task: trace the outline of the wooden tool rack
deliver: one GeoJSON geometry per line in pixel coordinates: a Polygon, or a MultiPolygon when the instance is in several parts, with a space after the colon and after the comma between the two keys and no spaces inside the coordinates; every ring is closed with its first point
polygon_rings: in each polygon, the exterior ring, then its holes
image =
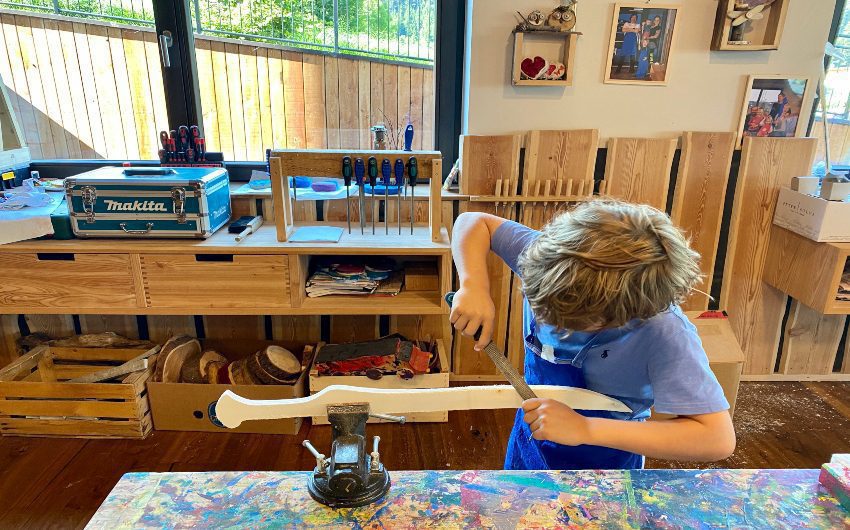
{"type": "MultiPolygon", "coordinates": [[[[275,220],[279,242],[287,241],[297,227],[294,220],[293,203],[289,188],[289,177],[340,177],[343,157],[350,157],[352,161],[360,158],[365,161],[372,157],[379,160],[387,159],[393,162],[400,158],[408,169],[411,158],[416,158],[419,170],[417,180],[429,187],[429,225],[431,241],[437,243],[442,241],[441,228],[441,198],[442,154],[436,151],[378,151],[356,150],[276,150],[271,153],[269,162],[270,166],[274,206],[276,212],[283,212],[283,215],[276,215],[275,220]]],[[[422,237],[415,231],[411,237],[422,237]]],[[[371,236],[379,242],[381,236],[371,236]]],[[[405,169],[405,180],[409,177],[405,169]]]]}

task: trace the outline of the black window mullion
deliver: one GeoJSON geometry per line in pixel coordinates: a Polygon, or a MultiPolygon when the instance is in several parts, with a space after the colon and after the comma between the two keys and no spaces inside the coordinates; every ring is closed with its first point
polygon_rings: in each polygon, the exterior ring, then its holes
{"type": "Polygon", "coordinates": [[[162,73],[169,125],[173,129],[180,125],[197,125],[203,129],[197,69],[195,58],[194,39],[189,0],[153,0],[153,8],[157,38],[165,31],[171,32],[173,42],[169,50],[171,67],[165,67],[160,53],[160,65],[162,73]]]}
{"type": "Polygon", "coordinates": [[[436,117],[436,129],[435,133],[436,147],[443,155],[443,177],[445,178],[459,155],[459,138],[461,131],[463,107],[463,74],[466,8],[466,0],[436,0],[437,10],[436,53],[435,61],[436,97],[435,105],[436,117]]]}

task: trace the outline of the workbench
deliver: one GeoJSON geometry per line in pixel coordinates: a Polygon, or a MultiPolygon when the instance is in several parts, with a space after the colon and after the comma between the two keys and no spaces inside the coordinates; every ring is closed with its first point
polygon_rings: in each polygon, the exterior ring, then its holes
{"type": "Polygon", "coordinates": [[[835,499],[818,489],[818,470],[618,470],[610,471],[558,471],[536,472],[487,471],[391,471],[392,486],[389,495],[379,503],[356,509],[333,510],[311,500],[306,487],[308,472],[129,473],[123,476],[88,525],[91,529],[148,528],[427,528],[582,528],[586,529],[667,528],[787,528],[832,529],[850,527],[850,514],[842,509],[835,499]]]}
{"type": "MultiPolygon", "coordinates": [[[[345,230],[338,243],[306,243],[278,242],[275,226],[263,226],[254,234],[237,245],[232,234],[222,230],[206,240],[151,239],[33,240],[0,246],[0,270],[4,270],[4,280],[0,284],[0,314],[253,315],[403,315],[448,314],[448,307],[443,299],[451,284],[451,250],[447,232],[442,228],[438,242],[432,241],[430,227],[416,225],[413,236],[363,235],[345,230]],[[386,256],[401,261],[431,262],[437,272],[439,289],[434,291],[404,291],[393,297],[368,296],[356,297],[344,296],[306,297],[305,286],[313,257],[328,256],[386,256]]],[[[318,223],[296,223],[295,229],[318,223]]],[[[343,227],[345,223],[320,223],[343,227]]]]}

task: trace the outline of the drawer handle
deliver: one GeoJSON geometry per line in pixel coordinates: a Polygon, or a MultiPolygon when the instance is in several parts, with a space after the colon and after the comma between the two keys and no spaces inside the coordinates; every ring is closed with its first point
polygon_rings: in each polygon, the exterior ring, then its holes
{"type": "Polygon", "coordinates": [[[125,233],[133,235],[143,235],[151,232],[153,228],[154,224],[150,222],[146,224],[146,230],[129,230],[126,225],[126,223],[120,223],[119,226],[125,233]]]}
{"type": "Polygon", "coordinates": [[[201,262],[233,262],[235,257],[231,254],[196,254],[195,257],[196,261],[201,262]]]}
{"type": "Polygon", "coordinates": [[[37,253],[37,259],[40,261],[75,261],[75,255],[71,253],[37,253]]]}

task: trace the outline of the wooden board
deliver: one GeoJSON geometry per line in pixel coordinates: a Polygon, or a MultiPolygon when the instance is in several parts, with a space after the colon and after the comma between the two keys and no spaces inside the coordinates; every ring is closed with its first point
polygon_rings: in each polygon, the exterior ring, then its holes
{"type": "Polygon", "coordinates": [[[790,314],[784,330],[784,337],[780,359],[779,371],[784,374],[831,374],[847,319],[844,315],[823,315],[795,300],[791,304],[790,314]]]}
{"type": "Polygon", "coordinates": [[[613,138],[609,140],[605,176],[605,195],[621,199],[628,202],[650,205],[661,210],[665,210],[673,158],[678,143],[677,139],[613,138]]]}
{"type": "Polygon", "coordinates": [[[138,326],[136,317],[131,315],[111,315],[100,314],[96,315],[80,315],[79,317],[82,334],[112,332],[125,337],[133,339],[137,339],[139,336],[138,326]]]}
{"type": "Polygon", "coordinates": [[[773,372],[777,351],[782,318],[785,310],[786,295],[762,282],[762,273],[768,246],[769,234],[779,187],[789,185],[793,177],[808,174],[811,170],[817,140],[809,138],[745,138],[730,225],[729,242],[724,270],[720,304],[729,314],[729,320],[745,354],[744,374],[768,374],[773,372]]]}
{"type": "Polygon", "coordinates": [[[72,315],[25,315],[25,319],[28,327],[31,333],[43,333],[52,338],[60,338],[69,336],[74,334],[75,330],[72,315]]]}
{"type": "Polygon", "coordinates": [[[17,321],[17,315],[0,315],[0,368],[5,367],[14,360],[18,358],[18,350],[16,342],[17,338],[21,336],[17,321]]]}
{"type": "MultiPolygon", "coordinates": [[[[243,398],[227,390],[219,400],[216,409],[217,418],[227,427],[237,427],[244,421],[316,416],[326,415],[328,405],[343,403],[369,403],[372,413],[389,413],[393,411],[422,412],[434,412],[446,410],[460,410],[518,408],[523,400],[510,385],[417,389],[369,389],[342,385],[328,387],[308,397],[284,400],[255,401],[243,398]]],[[[559,386],[533,385],[532,389],[540,397],[557,400],[576,409],[587,410],[600,410],[629,411],[628,407],[616,400],[589,390],[559,386]]]]}
{"type": "Polygon", "coordinates": [[[572,180],[576,182],[583,181],[592,183],[584,187],[588,195],[592,194],[593,189],[592,185],[599,141],[599,134],[597,129],[587,129],[589,130],[529,131],[525,139],[525,161],[523,177],[524,182],[531,182],[539,180],[567,181],[572,180]]]}
{"type": "Polygon", "coordinates": [[[683,310],[708,310],[709,298],[712,284],[727,186],[732,158],[737,137],[735,133],[716,133],[684,132],[682,148],[671,216],[674,223],[685,231],[690,239],[692,248],[701,255],[700,267],[705,279],[696,287],[704,293],[694,292],[682,306],[683,310]]]}
{"type": "Polygon", "coordinates": [[[243,316],[203,316],[205,339],[218,340],[236,340],[245,339],[256,340],[254,339],[264,340],[266,336],[265,326],[263,317],[259,316],[247,315],[243,316]]]}
{"type": "Polygon", "coordinates": [[[188,315],[176,316],[151,315],[146,317],[148,330],[148,335],[150,340],[157,343],[164,343],[169,337],[180,335],[187,335],[193,337],[197,337],[197,332],[195,322],[193,317],[188,315]]]}
{"type": "MultiPolygon", "coordinates": [[[[501,136],[461,136],[462,175],[460,182],[461,194],[480,195],[494,195],[499,183],[505,195],[516,195],[519,176],[519,154],[522,136],[516,135],[501,136]]],[[[508,331],[508,310],[510,298],[511,270],[497,257],[491,253],[488,257],[488,269],[490,276],[491,297],[496,305],[497,313],[493,341],[502,351],[506,350],[508,331]]],[[[485,352],[476,352],[473,348],[474,341],[455,332],[453,347],[453,373],[462,376],[497,375],[498,371],[485,352]]],[[[480,212],[495,213],[496,205],[492,203],[470,202],[460,204],[460,212],[480,212]]]]}
{"type": "Polygon", "coordinates": [[[510,194],[517,194],[516,184],[519,174],[519,156],[522,139],[521,135],[487,136],[471,136],[467,135],[460,138],[461,161],[460,194],[465,195],[494,195],[496,181],[508,179],[515,183],[510,194]]]}

